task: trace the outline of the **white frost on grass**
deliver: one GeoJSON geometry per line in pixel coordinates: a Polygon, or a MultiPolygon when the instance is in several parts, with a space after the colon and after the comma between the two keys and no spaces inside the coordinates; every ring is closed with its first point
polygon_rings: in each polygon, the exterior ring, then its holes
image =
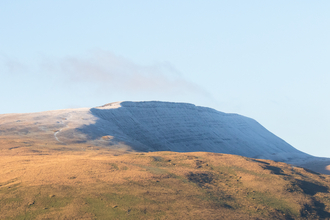
{"type": "Polygon", "coordinates": [[[112,103],[99,107],[91,109],[92,114],[98,118],[96,122],[97,129],[91,126],[88,132],[93,133],[97,136],[97,132],[111,135],[120,140],[127,143],[137,149],[146,149],[150,151],[162,151],[167,150],[181,152],[205,151],[210,152],[234,154],[250,157],[280,161],[287,161],[297,158],[307,158],[311,156],[294,148],[283,140],[270,132],[253,119],[236,114],[229,114],[217,111],[210,108],[196,106],[192,104],[163,102],[154,101],[152,102],[122,102],[112,103]]]}

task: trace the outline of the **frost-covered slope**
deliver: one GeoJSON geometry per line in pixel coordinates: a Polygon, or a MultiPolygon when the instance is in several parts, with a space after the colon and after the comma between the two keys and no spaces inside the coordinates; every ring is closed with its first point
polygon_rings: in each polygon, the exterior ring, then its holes
{"type": "Polygon", "coordinates": [[[0,115],[0,135],[18,135],[51,140],[59,144],[87,143],[95,146],[112,147],[122,144],[128,146],[137,151],[169,151],[186,152],[201,151],[234,154],[250,157],[276,160],[281,161],[310,158],[311,156],[299,151],[267,130],[254,120],[240,115],[223,113],[209,108],[183,103],[155,102],[122,102],[112,103],[96,108],[73,109],[52,111],[29,114],[18,114],[0,115]]]}
{"type": "Polygon", "coordinates": [[[157,102],[123,102],[110,104],[100,107],[89,110],[98,119],[95,123],[79,128],[81,132],[87,134],[89,138],[95,140],[105,135],[109,135],[114,137],[113,141],[124,142],[138,150],[157,151],[162,150],[166,150],[182,152],[202,151],[234,154],[252,157],[285,161],[295,158],[306,158],[308,155],[299,151],[267,130],[254,120],[240,115],[223,113],[210,108],[200,107],[191,104],[181,103],[157,102]]]}

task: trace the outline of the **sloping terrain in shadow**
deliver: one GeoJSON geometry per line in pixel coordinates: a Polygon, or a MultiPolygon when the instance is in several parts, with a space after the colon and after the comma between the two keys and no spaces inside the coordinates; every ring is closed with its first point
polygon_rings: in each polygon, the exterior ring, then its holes
{"type": "Polygon", "coordinates": [[[113,143],[116,144],[122,142],[138,151],[165,151],[188,152],[201,151],[234,154],[251,157],[284,161],[294,158],[308,158],[310,156],[297,150],[267,130],[254,120],[240,115],[223,113],[210,108],[200,107],[191,104],[181,103],[153,102],[121,102],[119,107],[113,108],[111,104],[96,108],[90,109],[91,114],[97,119],[95,123],[78,127],[77,131],[87,136],[89,140],[99,140],[107,136],[111,137],[109,144],[113,143]]]}

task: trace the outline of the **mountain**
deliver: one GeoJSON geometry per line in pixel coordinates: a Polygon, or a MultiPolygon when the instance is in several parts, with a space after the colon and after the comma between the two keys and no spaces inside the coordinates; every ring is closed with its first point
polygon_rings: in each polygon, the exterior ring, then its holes
{"type": "Polygon", "coordinates": [[[0,219],[83,219],[87,220],[100,219],[260,219],[330,219],[330,184],[329,159],[314,157],[296,149],[267,130],[254,120],[237,114],[227,114],[208,108],[182,103],[154,102],[117,102],[94,108],[69,109],[25,114],[4,114],[0,116],[0,219]]]}
{"type": "Polygon", "coordinates": [[[63,147],[103,147],[114,150],[141,151],[145,152],[154,151],[194,152],[199,151],[232,154],[254,158],[275,160],[305,167],[323,173],[329,173],[327,167],[330,163],[329,158],[318,158],[299,151],[266,129],[253,119],[236,114],[228,114],[209,108],[196,106],[192,104],[151,101],[152,102],[117,102],[94,108],[69,109],[25,114],[8,114],[0,115],[0,137],[6,144],[15,139],[25,139],[25,145],[20,145],[15,147],[31,145],[54,144],[63,147]]]}

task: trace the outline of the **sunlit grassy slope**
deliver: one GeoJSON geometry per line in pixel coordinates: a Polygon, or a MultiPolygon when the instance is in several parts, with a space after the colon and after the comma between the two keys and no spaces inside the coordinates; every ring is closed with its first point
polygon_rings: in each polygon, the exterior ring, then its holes
{"type": "Polygon", "coordinates": [[[73,146],[55,145],[44,147],[40,145],[30,145],[27,140],[24,147],[14,147],[23,145],[1,141],[4,147],[0,148],[0,219],[319,219],[325,219],[330,218],[330,176],[320,174],[286,164],[231,155],[199,152],[195,153],[186,153],[164,152],[140,153],[109,150],[86,146],[77,148],[73,146]]]}

